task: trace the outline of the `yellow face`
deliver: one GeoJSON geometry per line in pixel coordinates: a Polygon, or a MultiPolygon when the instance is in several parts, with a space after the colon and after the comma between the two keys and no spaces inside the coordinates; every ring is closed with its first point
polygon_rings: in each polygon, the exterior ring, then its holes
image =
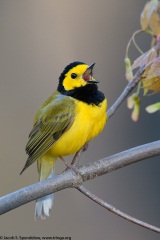
{"type": "MultiPolygon", "coordinates": [[[[65,75],[65,77],[62,84],[63,84],[65,90],[70,91],[68,90],[73,90],[75,88],[82,87],[90,83],[95,80],[92,75],[92,71],[88,70],[89,66],[86,64],[80,64],[75,67],[74,67],[68,71],[65,75]]],[[[96,84],[96,81],[95,82],[96,84]]]]}

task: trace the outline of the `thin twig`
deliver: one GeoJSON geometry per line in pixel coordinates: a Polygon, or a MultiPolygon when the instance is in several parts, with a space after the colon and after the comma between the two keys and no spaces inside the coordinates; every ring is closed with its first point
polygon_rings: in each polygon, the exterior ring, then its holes
{"type": "Polygon", "coordinates": [[[137,219],[117,209],[113,206],[109,204],[100,198],[98,197],[88,190],[83,186],[82,185],[76,188],[78,189],[78,190],[92,200],[106,209],[111,212],[133,223],[150,230],[155,232],[160,233],[160,228],[154,226],[137,219]]]}
{"type": "Polygon", "coordinates": [[[77,169],[80,174],[77,174],[71,170],[68,170],[59,175],[47,180],[39,182],[9,194],[0,198],[0,214],[3,214],[20,206],[34,200],[39,198],[61,190],[67,188],[76,188],[80,185],[85,181],[89,180],[118,169],[140,161],[149,158],[160,155],[160,139],[159,141],[153,142],[127,150],[94,162],[86,166],[81,167],[77,168],[77,169]]]}
{"type": "Polygon", "coordinates": [[[140,80],[144,70],[144,66],[142,66],[135,74],[133,78],[127,85],[120,96],[118,98],[115,102],[109,109],[107,112],[107,114],[108,118],[109,118],[114,114],[117,109],[122,103],[126,98],[132,90],[133,90],[140,80]]]}

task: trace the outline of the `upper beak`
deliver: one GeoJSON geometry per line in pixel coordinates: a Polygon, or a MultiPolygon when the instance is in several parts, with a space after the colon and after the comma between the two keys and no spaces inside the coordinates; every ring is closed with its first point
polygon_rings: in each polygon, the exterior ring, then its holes
{"type": "Polygon", "coordinates": [[[94,79],[92,79],[92,76],[93,68],[95,64],[96,63],[92,63],[87,69],[84,73],[83,75],[83,79],[87,82],[92,83],[99,83],[99,81],[94,79]]]}

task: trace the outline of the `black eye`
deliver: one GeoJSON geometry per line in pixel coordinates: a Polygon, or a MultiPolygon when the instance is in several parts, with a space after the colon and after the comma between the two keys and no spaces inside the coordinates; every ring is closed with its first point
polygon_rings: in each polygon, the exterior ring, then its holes
{"type": "Polygon", "coordinates": [[[74,80],[77,76],[77,74],[73,73],[71,75],[72,80],[73,78],[74,80]]]}

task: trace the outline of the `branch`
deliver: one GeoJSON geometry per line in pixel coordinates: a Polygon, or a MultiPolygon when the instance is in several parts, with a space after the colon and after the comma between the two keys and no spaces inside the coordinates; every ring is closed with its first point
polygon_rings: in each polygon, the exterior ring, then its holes
{"type": "Polygon", "coordinates": [[[75,188],[82,184],[82,182],[95,178],[99,176],[113,171],[148,158],[160,155],[160,140],[154,142],[143,145],[127,150],[105,158],[94,162],[86,166],[81,167],[77,168],[77,169],[80,174],[76,174],[74,171],[68,170],[59,175],[55,176],[54,178],[39,182],[9,194],[0,198],[0,214],[3,214],[20,206],[36,199],[50,194],[61,190],[67,188],[75,188]]]}
{"type": "Polygon", "coordinates": [[[84,187],[82,185],[77,188],[81,193],[82,193],[95,202],[103,207],[109,211],[110,211],[123,218],[140,226],[155,232],[160,233],[160,228],[158,228],[154,226],[137,219],[117,209],[113,206],[104,201],[89,191],[84,187]]]}

